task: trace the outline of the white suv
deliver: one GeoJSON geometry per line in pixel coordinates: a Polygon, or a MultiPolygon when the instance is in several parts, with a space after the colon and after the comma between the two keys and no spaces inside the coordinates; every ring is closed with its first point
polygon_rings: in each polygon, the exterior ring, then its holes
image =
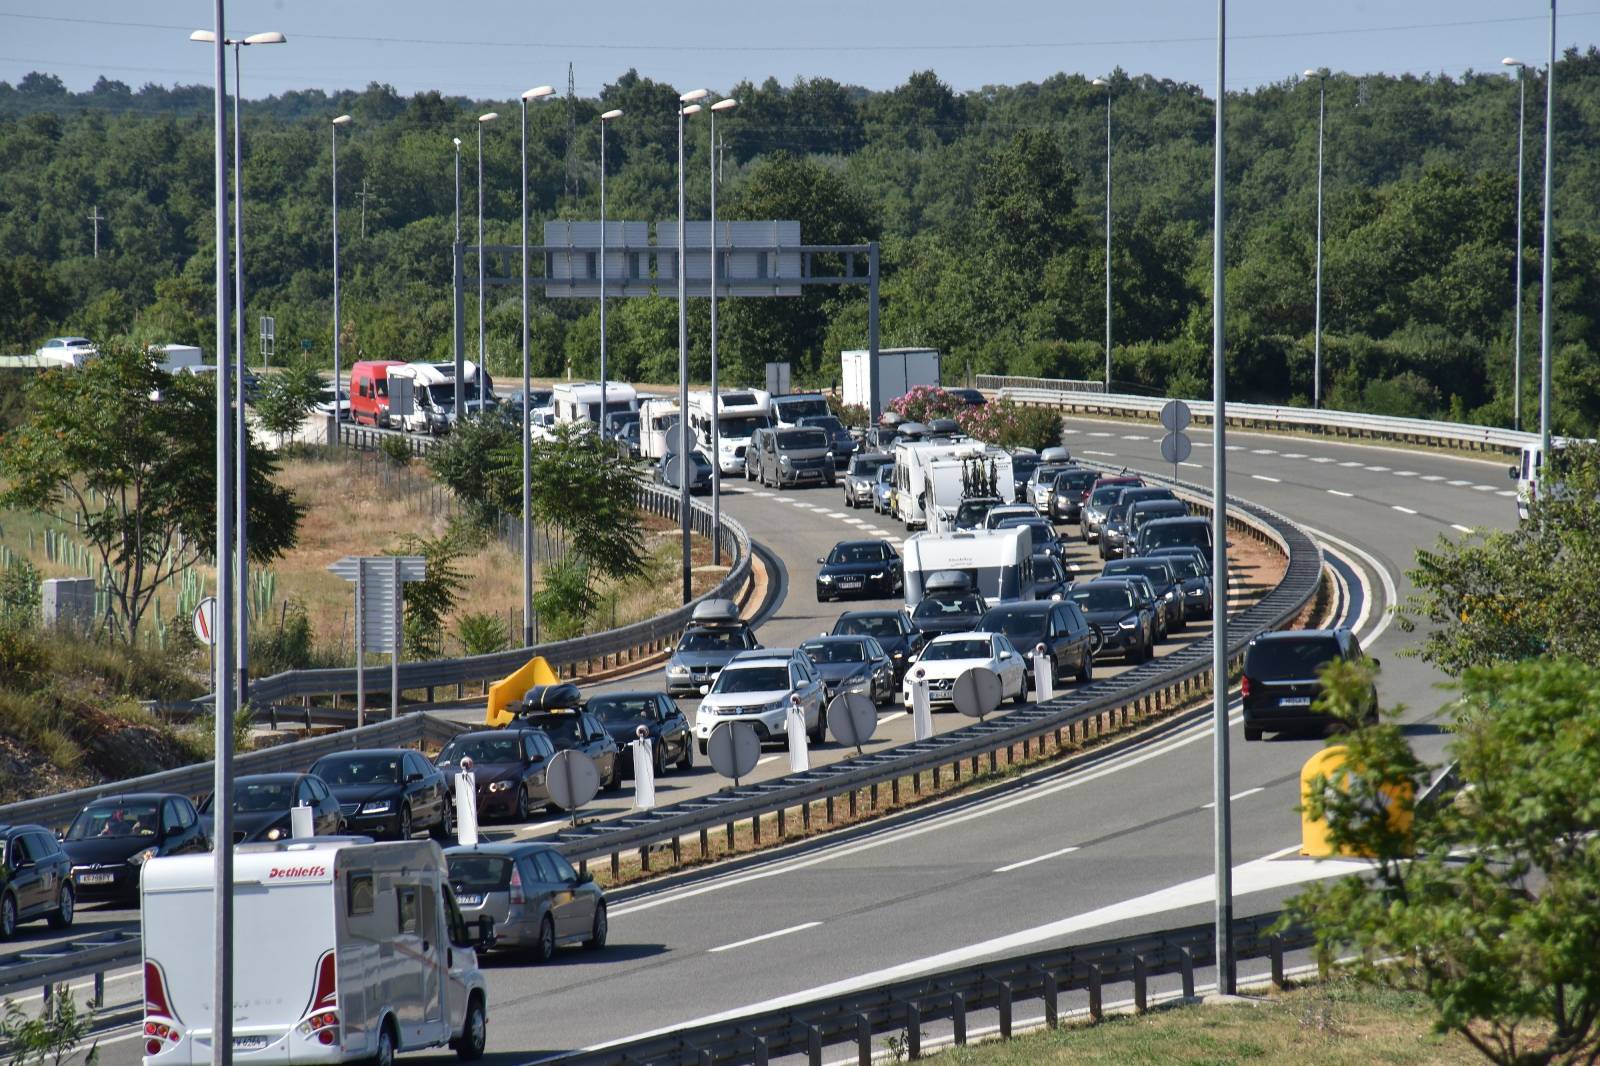
{"type": "Polygon", "coordinates": [[[704,695],[696,713],[694,730],[700,752],[705,755],[710,735],[717,725],[727,721],[744,721],[752,726],[762,742],[783,740],[791,697],[799,697],[810,742],[818,745],[826,739],[825,686],[813,663],[804,653],[794,649],[761,649],[741,653],[722,669],[710,690],[704,695]]]}

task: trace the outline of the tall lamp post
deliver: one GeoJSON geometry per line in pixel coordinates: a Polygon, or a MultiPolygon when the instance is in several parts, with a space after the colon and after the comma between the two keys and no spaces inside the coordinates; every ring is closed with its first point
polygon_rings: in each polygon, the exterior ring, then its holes
{"type": "Polygon", "coordinates": [[[710,365],[711,387],[711,441],[713,532],[712,539],[713,565],[721,566],[722,558],[720,537],[717,532],[720,528],[720,414],[718,354],[718,302],[717,285],[718,277],[716,215],[719,152],[716,135],[716,118],[719,113],[726,113],[737,107],[737,100],[728,97],[710,106],[710,230],[710,365]]]}
{"type": "Polygon", "coordinates": [[[1112,149],[1112,94],[1110,80],[1095,77],[1090,85],[1106,89],[1106,145],[1105,248],[1105,390],[1108,395],[1112,390],[1112,149]]]}
{"type": "Polygon", "coordinates": [[[351,115],[343,114],[331,119],[332,203],[332,238],[334,386],[336,399],[341,380],[341,334],[342,330],[340,292],[338,208],[337,183],[337,149],[339,128],[352,122],[351,115]]]}
{"type": "MultiPolygon", "coordinates": [[[[235,510],[233,560],[240,607],[236,614],[235,682],[239,707],[248,702],[248,601],[242,593],[248,582],[248,527],[247,522],[248,426],[244,416],[243,386],[245,369],[244,263],[242,217],[242,125],[240,120],[241,80],[241,49],[246,46],[286,43],[283,33],[274,31],[223,40],[234,49],[233,142],[234,212],[234,267],[235,387],[239,394],[234,422],[233,493],[235,510]]],[[[215,44],[216,36],[212,30],[196,30],[190,34],[190,40],[215,44]]],[[[219,361],[225,356],[219,351],[219,361]]]]}
{"type": "Polygon", "coordinates": [[[1327,68],[1307,69],[1304,73],[1306,79],[1316,78],[1319,84],[1319,102],[1317,156],[1317,193],[1315,259],[1314,361],[1313,407],[1320,410],[1320,391],[1322,356],[1322,295],[1323,255],[1324,177],[1325,86],[1329,72],[1327,68]]]}
{"type": "MultiPolygon", "coordinates": [[[[458,292],[453,295],[454,359],[454,412],[457,419],[461,419],[465,412],[463,404],[464,390],[464,369],[462,362],[463,310],[458,292]]],[[[455,190],[453,264],[453,285],[459,286],[463,276],[463,264],[459,261],[461,254],[461,142],[460,137],[453,137],[455,190]]]]}
{"type": "Polygon", "coordinates": [[[1518,91],[1517,161],[1517,189],[1515,255],[1513,363],[1513,430],[1520,430],[1521,411],[1522,357],[1523,236],[1526,84],[1524,79],[1525,63],[1512,57],[1506,57],[1501,61],[1504,66],[1514,69],[1518,91]]]}
{"type": "Polygon", "coordinates": [[[608,372],[606,315],[607,311],[607,256],[606,233],[606,134],[609,123],[622,116],[623,110],[613,109],[600,114],[600,200],[599,311],[601,402],[601,440],[606,439],[607,391],[608,372]]]}
{"type": "Polygon", "coordinates": [[[1553,329],[1552,314],[1552,244],[1554,74],[1557,57],[1556,0],[1550,0],[1550,46],[1546,85],[1544,187],[1542,249],[1543,253],[1541,299],[1540,461],[1547,462],[1551,447],[1551,369],[1553,329]]]}
{"type": "Polygon", "coordinates": [[[678,474],[680,483],[680,501],[682,572],[682,599],[687,604],[692,598],[691,539],[691,513],[689,468],[691,464],[688,425],[687,336],[686,305],[687,296],[686,271],[684,160],[684,119],[700,112],[703,107],[697,102],[710,95],[707,89],[695,89],[681,95],[677,118],[678,146],[678,253],[676,270],[678,282],[679,369],[680,373],[678,474]]]}
{"type": "MultiPolygon", "coordinates": [[[[527,109],[529,101],[552,97],[554,88],[547,85],[528,90],[521,94],[521,363],[522,388],[521,447],[522,471],[522,518],[521,527],[522,547],[523,645],[530,648],[533,643],[532,617],[533,559],[531,511],[531,425],[528,296],[529,259],[528,254],[527,165],[527,109]]],[[[480,397],[483,391],[483,373],[480,366],[480,397]]]]}
{"type": "Polygon", "coordinates": [[[483,158],[483,132],[485,125],[498,119],[498,112],[489,112],[478,116],[477,191],[478,297],[478,341],[479,357],[477,369],[478,412],[481,416],[483,410],[484,378],[486,371],[486,340],[484,332],[484,304],[485,274],[483,220],[484,209],[483,158]]]}

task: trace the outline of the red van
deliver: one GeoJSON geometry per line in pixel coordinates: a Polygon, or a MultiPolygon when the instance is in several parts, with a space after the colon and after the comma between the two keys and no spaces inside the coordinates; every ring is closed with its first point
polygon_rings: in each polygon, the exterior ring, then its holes
{"type": "Polygon", "coordinates": [[[371,360],[355,362],[350,373],[349,402],[352,420],[360,424],[378,427],[388,427],[388,372],[390,368],[406,365],[400,360],[371,360]]]}

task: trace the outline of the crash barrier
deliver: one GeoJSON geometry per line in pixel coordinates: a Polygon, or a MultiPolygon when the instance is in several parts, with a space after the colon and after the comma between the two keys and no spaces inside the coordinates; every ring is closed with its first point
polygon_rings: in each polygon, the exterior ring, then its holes
{"type": "Polygon", "coordinates": [[[139,934],[131,930],[114,930],[76,938],[55,944],[36,947],[0,958],[0,1000],[34,990],[43,990],[45,1004],[51,1003],[54,986],[62,982],[92,974],[96,977],[89,1004],[98,1009],[104,1005],[104,974],[133,965],[140,961],[142,948],[139,934]]]}
{"type": "MultiPolygon", "coordinates": [[[[1393,441],[1437,447],[1518,455],[1523,447],[1538,443],[1538,434],[1497,427],[1368,414],[1334,410],[1228,402],[1226,424],[1242,428],[1292,431],[1356,439],[1393,441]]],[[[1080,381],[977,375],[977,388],[1000,392],[1001,396],[1024,405],[1053,407],[1068,413],[1157,419],[1168,399],[1082,390],[1080,381]]],[[[1196,423],[1210,424],[1214,418],[1211,400],[1185,400],[1196,423]]]]}
{"type": "MultiPolygon", "coordinates": [[[[887,1036],[896,1060],[921,1058],[926,1026],[948,1022],[954,1044],[967,1044],[969,1015],[977,1011],[996,1011],[1000,1039],[1011,1039],[1019,1005],[1037,1001],[1046,1026],[1059,1025],[1062,994],[1083,993],[1090,1018],[1101,1020],[1108,986],[1127,986],[1136,1011],[1149,1009],[1151,978],[1178,975],[1184,997],[1195,997],[1195,969],[1215,965],[1215,925],[1208,924],[1048,950],[960,967],[725,1020],[541,1060],[551,1066],[687,1066],[767,1063],[783,1056],[803,1056],[811,1066],[821,1066],[830,1050],[834,1059],[851,1047],[859,1063],[872,1063],[874,1036],[887,1036]]],[[[1314,937],[1302,927],[1273,933],[1279,912],[1234,919],[1232,941],[1235,960],[1268,959],[1272,984],[1285,987],[1285,954],[1314,945],[1314,937]]]]}

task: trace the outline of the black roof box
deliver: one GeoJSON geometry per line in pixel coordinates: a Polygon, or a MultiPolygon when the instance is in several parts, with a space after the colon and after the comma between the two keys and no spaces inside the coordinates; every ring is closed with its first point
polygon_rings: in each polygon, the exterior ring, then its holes
{"type": "Polygon", "coordinates": [[[575,709],[582,706],[583,698],[577,685],[569,683],[550,684],[531,687],[525,695],[521,713],[533,713],[543,711],[575,709]]]}

